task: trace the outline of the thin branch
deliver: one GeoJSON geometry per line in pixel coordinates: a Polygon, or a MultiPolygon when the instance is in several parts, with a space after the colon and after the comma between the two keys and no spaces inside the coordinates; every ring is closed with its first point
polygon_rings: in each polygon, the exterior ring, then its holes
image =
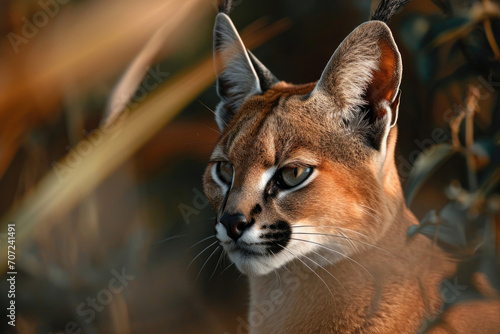
{"type": "Polygon", "coordinates": [[[465,112],[461,111],[459,115],[458,115],[453,119],[449,122],[450,130],[451,130],[452,142],[453,146],[456,150],[460,150],[461,148],[461,144],[459,138],[459,131],[460,125],[465,117],[465,112]]]}
{"type": "Polygon", "coordinates": [[[469,85],[467,97],[466,102],[465,133],[466,154],[468,170],[469,185],[471,191],[475,191],[478,187],[476,175],[475,173],[476,169],[476,165],[474,159],[474,155],[472,151],[472,148],[474,144],[474,113],[478,111],[479,107],[478,106],[479,90],[474,85],[469,85]]]}
{"type": "MultiPolygon", "coordinates": [[[[486,17],[483,22],[483,24],[486,36],[492,50],[493,50],[495,57],[496,60],[500,60],[500,50],[498,45],[495,39],[492,29],[491,21],[489,17],[486,17]]],[[[484,7],[485,6],[489,5],[490,1],[488,0],[483,0],[482,2],[484,7]]]]}

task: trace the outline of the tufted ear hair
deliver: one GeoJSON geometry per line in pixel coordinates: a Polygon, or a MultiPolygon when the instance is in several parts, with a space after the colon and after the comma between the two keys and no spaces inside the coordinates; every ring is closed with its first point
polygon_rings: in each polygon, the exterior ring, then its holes
{"type": "Polygon", "coordinates": [[[367,133],[367,141],[369,145],[378,150],[385,150],[385,144],[388,133],[397,120],[400,92],[399,88],[402,74],[402,64],[401,57],[390,30],[386,24],[380,21],[369,21],[357,27],[340,45],[335,52],[324,70],[320,79],[311,95],[329,103],[333,103],[348,126],[351,121],[359,126],[360,120],[370,129],[367,133]]]}
{"type": "Polygon", "coordinates": [[[216,116],[216,121],[222,131],[238,111],[245,99],[253,95],[260,94],[264,92],[279,80],[250,52],[246,49],[240,37],[229,16],[223,13],[219,13],[216,18],[214,29],[214,50],[215,68],[217,76],[217,92],[221,100],[215,110],[216,116]]]}

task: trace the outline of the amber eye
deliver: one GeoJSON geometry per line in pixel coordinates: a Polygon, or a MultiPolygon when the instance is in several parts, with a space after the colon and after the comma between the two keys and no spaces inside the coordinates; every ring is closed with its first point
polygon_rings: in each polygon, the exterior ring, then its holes
{"type": "Polygon", "coordinates": [[[286,189],[291,188],[297,186],[306,180],[311,174],[313,170],[311,167],[285,167],[278,172],[278,180],[279,186],[286,189]]]}
{"type": "Polygon", "coordinates": [[[233,165],[227,162],[217,162],[217,168],[216,166],[217,174],[217,175],[222,182],[229,185],[232,183],[233,173],[233,165]]]}

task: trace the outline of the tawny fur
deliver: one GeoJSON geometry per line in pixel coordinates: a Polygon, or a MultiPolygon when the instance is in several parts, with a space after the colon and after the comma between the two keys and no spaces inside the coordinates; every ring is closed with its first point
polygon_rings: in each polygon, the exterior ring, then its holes
{"type": "MultiPolygon", "coordinates": [[[[217,213],[216,235],[240,270],[250,276],[250,310],[247,324],[240,324],[239,332],[264,333],[416,333],[427,319],[438,316],[443,304],[439,289],[440,283],[446,278],[453,278],[457,263],[429,239],[421,235],[407,238],[408,226],[419,224],[417,220],[406,207],[394,159],[397,128],[392,126],[397,117],[402,66],[400,56],[388,27],[383,22],[370,22],[359,27],[344,41],[332,58],[319,82],[305,85],[292,85],[280,82],[255,94],[255,83],[259,83],[248,56],[244,54],[225,67],[230,69],[222,75],[243,71],[235,80],[250,76],[246,83],[234,83],[242,93],[224,95],[218,108],[219,124],[223,132],[215,148],[204,177],[205,193],[217,213]],[[240,213],[253,225],[241,236],[264,242],[273,222],[284,221],[290,225],[292,237],[282,251],[264,256],[246,256],[239,253],[238,242],[229,238],[219,221],[224,213],[240,213]],[[314,165],[314,178],[305,186],[294,192],[281,191],[284,195],[267,188],[268,177],[281,167],[297,164],[314,165]],[[234,167],[233,181],[226,187],[214,178],[214,166],[221,161],[229,163],[234,167]]],[[[442,316],[443,321],[430,328],[432,333],[491,333],[500,330],[499,303],[496,292],[489,292],[487,301],[470,303],[450,308],[442,316]]],[[[264,247],[265,243],[256,243],[247,247],[264,247]]],[[[225,32],[234,41],[235,31],[225,32]]],[[[235,29],[231,24],[216,29],[235,29]]],[[[219,24],[227,24],[229,18],[224,17],[219,24]]]]}
{"type": "MultiPolygon", "coordinates": [[[[250,327],[253,333],[416,333],[423,323],[424,319],[436,316],[442,304],[439,288],[439,284],[454,273],[455,265],[440,249],[424,236],[407,239],[406,234],[407,227],[419,223],[406,207],[401,193],[396,171],[393,166],[385,176],[384,191],[378,195],[385,203],[378,202],[376,207],[380,209],[385,207],[383,218],[388,227],[375,245],[385,251],[370,247],[366,247],[358,253],[350,256],[352,260],[342,260],[330,266],[323,266],[338,280],[334,279],[322,269],[314,268],[316,273],[329,285],[333,295],[327,290],[321,280],[299,261],[295,261],[277,270],[277,274],[271,274],[264,277],[250,277],[251,295],[251,306],[249,315],[250,327]],[[373,277],[361,268],[362,265],[373,277]]],[[[353,175],[334,175],[345,180],[352,180],[353,175]]],[[[374,223],[372,217],[365,217],[365,223],[374,223]]],[[[395,140],[391,142],[391,155],[395,140]]],[[[396,130],[392,130],[394,138],[396,130]]]]}

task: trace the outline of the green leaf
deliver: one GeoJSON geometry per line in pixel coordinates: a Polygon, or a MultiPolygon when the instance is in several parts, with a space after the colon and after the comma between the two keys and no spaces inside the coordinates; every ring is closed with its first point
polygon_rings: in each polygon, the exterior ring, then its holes
{"type": "Polygon", "coordinates": [[[435,210],[431,210],[431,211],[427,213],[421,221],[419,225],[413,225],[408,228],[407,234],[410,238],[411,237],[418,233],[424,228],[429,225],[436,225],[440,224],[440,219],[435,210]]]}
{"type": "Polygon", "coordinates": [[[485,215],[471,216],[468,213],[468,209],[456,202],[446,205],[437,216],[435,211],[431,211],[424,217],[419,225],[410,226],[407,233],[410,237],[418,233],[420,233],[434,240],[443,248],[461,257],[464,256],[468,257],[477,253],[478,249],[485,243],[484,233],[486,224],[488,220],[485,215]]]}
{"type": "Polygon", "coordinates": [[[419,233],[425,235],[431,239],[435,240],[440,246],[449,251],[455,251],[467,248],[467,239],[465,235],[465,230],[466,220],[461,217],[459,219],[453,220],[441,220],[439,224],[433,225],[429,224],[420,228],[419,233]]]}
{"type": "Polygon", "coordinates": [[[454,154],[458,151],[450,144],[445,143],[443,144],[439,144],[434,146],[420,154],[415,163],[410,174],[405,190],[405,196],[408,206],[410,205],[415,195],[427,178],[434,173],[437,168],[454,154]]]}

